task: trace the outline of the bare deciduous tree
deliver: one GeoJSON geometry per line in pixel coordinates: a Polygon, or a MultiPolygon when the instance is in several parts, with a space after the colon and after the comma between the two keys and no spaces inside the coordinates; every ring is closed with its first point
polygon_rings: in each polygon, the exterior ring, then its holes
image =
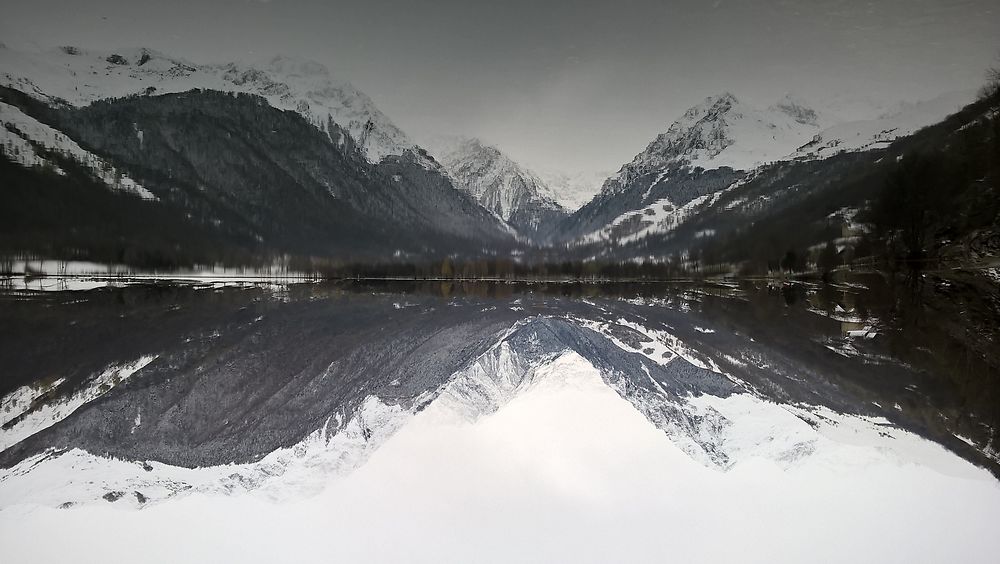
{"type": "Polygon", "coordinates": [[[985,99],[988,98],[995,98],[1000,97],[1000,56],[998,56],[997,62],[990,68],[986,72],[985,83],[980,91],[980,96],[985,99]]]}

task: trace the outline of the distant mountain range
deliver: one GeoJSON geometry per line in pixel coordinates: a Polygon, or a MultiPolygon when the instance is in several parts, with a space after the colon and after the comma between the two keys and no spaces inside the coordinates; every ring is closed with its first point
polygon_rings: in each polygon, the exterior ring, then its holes
{"type": "Polygon", "coordinates": [[[961,92],[906,107],[873,121],[841,123],[790,95],[761,110],[728,93],[711,96],[688,110],[619,170],[602,181],[588,174],[535,173],[481,139],[440,138],[422,149],[361,92],[317,63],[279,56],[260,65],[192,63],[144,48],[104,52],[66,46],[31,54],[0,46],[0,145],[5,179],[4,252],[23,251],[121,261],[243,260],[256,256],[303,255],[338,261],[438,260],[446,256],[577,258],[663,258],[669,254],[686,254],[720,231],[712,220],[750,202],[727,199],[748,185],[768,185],[773,192],[756,196],[754,207],[774,207],[801,184],[785,185],[799,168],[821,176],[841,164],[833,157],[862,153],[874,154],[961,109],[974,96],[961,92]],[[694,233],[679,229],[696,221],[706,227],[694,233]]]}
{"type": "Polygon", "coordinates": [[[611,171],[577,171],[569,172],[543,169],[535,171],[556,198],[557,202],[569,211],[574,212],[585,205],[594,198],[607,178],[611,175],[611,171]]]}

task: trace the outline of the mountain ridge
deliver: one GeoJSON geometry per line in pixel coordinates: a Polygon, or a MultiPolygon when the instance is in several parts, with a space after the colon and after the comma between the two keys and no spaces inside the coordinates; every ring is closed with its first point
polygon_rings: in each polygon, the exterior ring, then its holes
{"type": "Polygon", "coordinates": [[[273,107],[296,111],[321,130],[329,131],[329,119],[351,134],[369,160],[375,164],[387,155],[399,155],[408,150],[417,152],[418,146],[373,104],[369,97],[349,83],[334,77],[324,65],[313,61],[278,55],[263,64],[253,65],[243,63],[197,64],[143,47],[111,51],[65,46],[45,51],[23,52],[6,47],[0,48],[0,84],[20,90],[42,100],[79,106],[101,99],[205,89],[263,95],[273,107]]]}

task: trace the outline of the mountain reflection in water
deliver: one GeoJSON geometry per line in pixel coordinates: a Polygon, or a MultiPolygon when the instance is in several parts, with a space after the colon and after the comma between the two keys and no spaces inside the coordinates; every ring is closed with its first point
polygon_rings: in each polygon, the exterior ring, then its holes
{"type": "MultiPolygon", "coordinates": [[[[650,534],[651,518],[694,540],[693,523],[723,511],[719,529],[744,541],[762,531],[744,520],[794,528],[781,512],[829,509],[817,522],[848,535],[890,520],[903,536],[967,515],[968,557],[982,557],[981,528],[1000,512],[995,328],[995,294],[927,281],[900,287],[872,278],[834,284],[533,284],[438,281],[246,285],[146,284],[77,292],[7,293],[2,296],[0,411],[0,517],[5,545],[39,520],[89,522],[89,507],[137,508],[160,526],[193,507],[224,520],[233,507],[261,518],[274,511],[309,529],[322,522],[343,530],[347,554],[388,529],[416,538],[448,525],[489,547],[477,522],[499,526],[500,515],[515,515],[526,524],[575,516],[567,522],[624,540],[622,524],[650,534]],[[351,507],[370,531],[344,514],[321,512],[328,506],[351,507]],[[866,501],[880,507],[863,518],[847,514],[866,501]],[[470,522],[445,506],[458,503],[476,515],[470,522]],[[407,500],[409,509],[390,517],[393,500],[407,500]],[[678,489],[677,478],[696,489],[678,489]]],[[[556,527],[551,542],[568,541],[572,527],[556,527]]],[[[806,556],[794,541],[780,554],[806,556]]],[[[501,549],[496,560],[519,556],[501,549]]],[[[514,527],[530,544],[533,533],[514,527]]],[[[637,547],[636,558],[656,554],[637,547]]]]}

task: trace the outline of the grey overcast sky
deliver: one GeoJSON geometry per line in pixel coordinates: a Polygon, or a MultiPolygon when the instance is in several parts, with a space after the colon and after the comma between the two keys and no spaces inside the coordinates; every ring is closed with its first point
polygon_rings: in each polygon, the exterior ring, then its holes
{"type": "Polygon", "coordinates": [[[457,133],[482,136],[531,166],[569,171],[618,169],[687,108],[706,96],[727,90],[752,103],[766,106],[789,91],[821,108],[834,108],[845,117],[860,117],[901,100],[913,101],[977,86],[1000,51],[1000,0],[758,0],[640,0],[594,1],[358,0],[198,0],[1,0],[0,42],[41,47],[68,44],[97,48],[145,46],[200,62],[265,58],[278,53],[315,59],[368,93],[384,112],[417,140],[428,133],[457,133]]]}

